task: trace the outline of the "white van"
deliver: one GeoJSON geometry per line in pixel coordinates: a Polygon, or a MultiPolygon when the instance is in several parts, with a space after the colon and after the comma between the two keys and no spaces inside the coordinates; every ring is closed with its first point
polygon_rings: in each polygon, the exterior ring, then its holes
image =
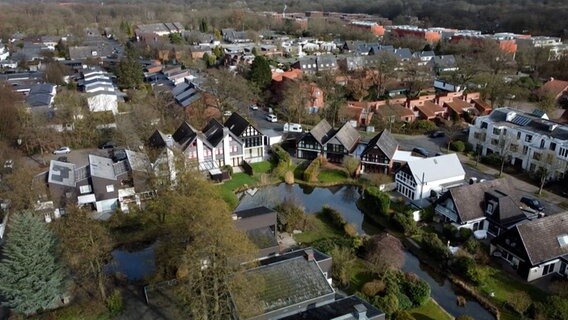
{"type": "Polygon", "coordinates": [[[286,132],[303,132],[303,129],[301,125],[300,124],[292,123],[285,123],[283,127],[283,131],[286,132]]]}

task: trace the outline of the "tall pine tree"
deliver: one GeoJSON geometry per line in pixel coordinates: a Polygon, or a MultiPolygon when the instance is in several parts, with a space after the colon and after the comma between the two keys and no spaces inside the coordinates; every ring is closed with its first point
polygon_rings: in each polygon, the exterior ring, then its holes
{"type": "Polygon", "coordinates": [[[256,56],[253,61],[251,66],[250,75],[250,80],[256,84],[261,90],[265,89],[271,82],[272,78],[272,74],[268,60],[262,56],[256,56]]]}
{"type": "Polygon", "coordinates": [[[43,221],[29,212],[25,212],[13,216],[4,249],[4,257],[0,262],[0,295],[8,306],[17,312],[29,315],[52,307],[59,302],[63,292],[64,274],[56,259],[56,238],[43,221]]]}

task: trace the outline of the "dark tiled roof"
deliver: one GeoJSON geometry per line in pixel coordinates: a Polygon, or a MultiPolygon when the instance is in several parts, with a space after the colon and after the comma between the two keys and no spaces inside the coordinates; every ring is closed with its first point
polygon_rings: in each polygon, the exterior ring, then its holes
{"type": "Polygon", "coordinates": [[[186,145],[192,141],[197,136],[197,132],[190,124],[185,121],[184,121],[172,136],[175,142],[179,144],[182,148],[182,150],[185,149],[186,145]]]}
{"type": "Polygon", "coordinates": [[[383,312],[357,296],[348,296],[350,297],[339,298],[334,302],[310,309],[300,313],[282,318],[282,320],[303,320],[307,319],[314,320],[319,320],[340,319],[357,319],[356,317],[359,312],[364,310],[367,319],[373,320],[384,314],[383,312]],[[346,318],[343,317],[351,314],[352,317],[346,318]]]}
{"type": "Polygon", "coordinates": [[[532,266],[560,257],[568,255],[568,246],[561,246],[558,237],[568,234],[568,212],[564,212],[528,222],[523,224],[518,225],[494,239],[494,243],[496,243],[516,254],[521,258],[528,258],[532,266]]]}
{"type": "Polygon", "coordinates": [[[261,207],[257,207],[234,212],[235,215],[240,218],[248,218],[253,216],[257,216],[261,215],[274,213],[275,211],[271,209],[264,206],[259,206],[261,207]]]}
{"type": "Polygon", "coordinates": [[[322,120],[315,126],[310,130],[310,134],[322,145],[333,136],[334,132],[334,131],[330,124],[325,120],[326,119],[322,120]]]}
{"type": "Polygon", "coordinates": [[[492,220],[506,227],[513,225],[521,221],[526,219],[526,215],[520,210],[519,205],[512,196],[507,195],[499,190],[494,189],[494,190],[487,191],[485,196],[486,206],[489,201],[493,200],[496,205],[492,215],[488,216],[488,219],[492,220]]]}
{"type": "Polygon", "coordinates": [[[301,249],[290,252],[277,256],[275,256],[260,260],[257,262],[261,265],[267,265],[286,260],[298,257],[304,257],[306,254],[306,250],[313,250],[314,255],[314,259],[318,262],[326,260],[331,259],[331,257],[315,249],[309,248],[304,248],[306,249],[301,249]]]}
{"type": "Polygon", "coordinates": [[[512,197],[516,197],[517,193],[512,187],[512,182],[507,178],[502,178],[488,181],[455,187],[450,189],[448,192],[454,202],[460,221],[464,222],[481,218],[485,216],[485,192],[492,190],[498,190],[512,197]]]}
{"type": "Polygon", "coordinates": [[[355,148],[360,139],[359,132],[352,126],[350,122],[346,122],[335,134],[334,137],[344,146],[346,150],[351,151],[355,148]]]}
{"type": "Polygon", "coordinates": [[[223,138],[229,133],[224,131],[224,126],[215,119],[211,119],[206,126],[202,131],[208,142],[214,147],[216,147],[223,139],[223,138]]]}
{"type": "Polygon", "coordinates": [[[241,135],[246,129],[250,124],[250,122],[248,121],[239,114],[235,112],[231,114],[231,115],[226,121],[224,125],[235,135],[238,137],[242,136],[241,135]]]}
{"type": "Polygon", "coordinates": [[[388,130],[385,129],[371,139],[362,154],[364,154],[371,150],[376,146],[390,159],[392,159],[398,147],[398,143],[396,140],[388,130]]]}

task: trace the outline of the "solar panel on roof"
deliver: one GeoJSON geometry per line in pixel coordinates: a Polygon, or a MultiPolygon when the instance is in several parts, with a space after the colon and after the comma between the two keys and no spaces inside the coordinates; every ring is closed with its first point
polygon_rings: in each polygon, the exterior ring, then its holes
{"type": "Polygon", "coordinates": [[[516,124],[521,126],[525,126],[529,124],[531,121],[531,119],[527,117],[519,115],[516,115],[511,121],[511,123],[516,124]]]}

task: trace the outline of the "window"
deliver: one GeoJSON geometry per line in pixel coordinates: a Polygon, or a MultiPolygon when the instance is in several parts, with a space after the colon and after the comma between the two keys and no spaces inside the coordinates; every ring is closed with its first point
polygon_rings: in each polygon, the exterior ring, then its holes
{"type": "Polygon", "coordinates": [[[551,151],[555,151],[556,147],[556,143],[552,142],[551,142],[549,146],[549,148],[551,151]]]}
{"type": "Polygon", "coordinates": [[[110,193],[110,192],[114,192],[114,185],[107,185],[106,187],[106,191],[110,193]]]}
{"type": "Polygon", "coordinates": [[[493,130],[493,134],[496,135],[500,135],[501,133],[501,129],[499,128],[495,128],[494,126],[493,130]]]}
{"type": "Polygon", "coordinates": [[[550,263],[552,264],[545,265],[543,271],[542,275],[544,276],[545,275],[552,273],[554,270],[555,264],[557,263],[550,263]]]}
{"type": "Polygon", "coordinates": [[[523,153],[525,156],[528,152],[528,147],[527,146],[523,146],[523,153]]]}
{"type": "Polygon", "coordinates": [[[518,152],[518,145],[516,144],[511,144],[510,147],[510,151],[513,152],[518,152]]]}
{"type": "Polygon", "coordinates": [[[540,160],[542,155],[540,154],[542,153],[538,153],[536,151],[533,155],[533,159],[536,160],[540,160]]]}
{"type": "Polygon", "coordinates": [[[517,139],[520,139],[521,137],[521,132],[517,132],[517,139]]]}
{"type": "Polygon", "coordinates": [[[525,138],[525,142],[529,142],[528,143],[532,142],[532,135],[526,135],[525,138]]]}
{"type": "Polygon", "coordinates": [[[482,122],[481,124],[481,128],[484,129],[486,129],[488,127],[488,123],[486,122],[482,122]]]}
{"type": "Polygon", "coordinates": [[[83,185],[85,186],[80,186],[80,192],[81,194],[90,193],[92,190],[90,185],[83,185]]]}
{"type": "Polygon", "coordinates": [[[542,150],[545,146],[545,140],[543,139],[541,139],[540,146],[540,147],[542,150]]]}
{"type": "Polygon", "coordinates": [[[497,139],[491,139],[491,144],[497,146],[499,144],[499,140],[497,139]]]}
{"type": "Polygon", "coordinates": [[[568,149],[561,147],[559,150],[559,156],[562,158],[568,158],[568,149]]]}

